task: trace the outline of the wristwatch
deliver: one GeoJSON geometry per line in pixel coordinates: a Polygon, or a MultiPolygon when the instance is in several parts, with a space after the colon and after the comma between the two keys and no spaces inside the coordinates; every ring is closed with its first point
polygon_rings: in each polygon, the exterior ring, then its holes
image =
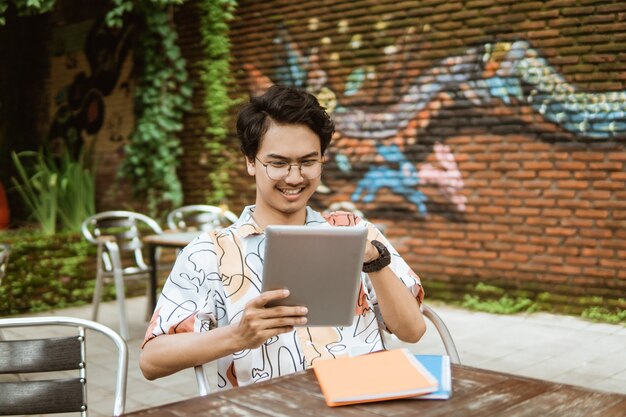
{"type": "Polygon", "coordinates": [[[379,252],[379,257],[369,262],[363,264],[362,271],[366,273],[375,272],[380,271],[391,263],[391,256],[389,251],[385,245],[379,241],[375,240],[372,240],[371,243],[379,252]]]}

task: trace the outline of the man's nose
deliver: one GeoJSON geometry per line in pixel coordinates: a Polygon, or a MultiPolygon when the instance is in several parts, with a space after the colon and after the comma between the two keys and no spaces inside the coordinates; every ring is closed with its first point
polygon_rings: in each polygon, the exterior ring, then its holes
{"type": "Polygon", "coordinates": [[[298,164],[292,164],[294,165],[290,165],[288,173],[284,180],[288,183],[295,184],[300,183],[304,178],[302,175],[300,165],[298,164]]]}

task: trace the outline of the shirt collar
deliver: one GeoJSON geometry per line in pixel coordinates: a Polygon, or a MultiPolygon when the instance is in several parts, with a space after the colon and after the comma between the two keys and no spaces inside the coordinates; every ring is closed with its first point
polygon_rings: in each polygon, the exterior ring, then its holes
{"type": "MultiPolygon", "coordinates": [[[[255,210],[255,205],[251,205],[245,207],[237,222],[235,224],[236,232],[239,237],[244,238],[253,235],[264,234],[264,229],[259,226],[253,218],[253,214],[255,210]]],[[[305,225],[310,226],[318,226],[328,225],[328,223],[320,213],[307,206],[306,209],[306,214],[305,225]]]]}

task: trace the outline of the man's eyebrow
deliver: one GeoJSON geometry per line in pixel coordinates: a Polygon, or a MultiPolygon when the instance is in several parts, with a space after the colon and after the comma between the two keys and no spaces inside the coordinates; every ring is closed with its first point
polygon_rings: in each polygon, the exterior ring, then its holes
{"type": "MultiPolygon", "coordinates": [[[[288,158],[282,155],[276,154],[269,154],[265,157],[276,159],[287,161],[290,161],[290,158],[288,158]]],[[[312,157],[319,157],[319,152],[315,151],[308,154],[302,156],[296,159],[301,160],[306,159],[312,157]]]]}

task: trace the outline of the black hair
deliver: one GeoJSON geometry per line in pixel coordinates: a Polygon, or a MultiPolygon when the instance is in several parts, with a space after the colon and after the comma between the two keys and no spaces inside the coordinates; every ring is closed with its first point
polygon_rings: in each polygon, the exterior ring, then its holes
{"type": "Polygon", "coordinates": [[[253,98],[241,109],[237,121],[237,132],[240,142],[240,149],[248,159],[253,160],[256,156],[262,139],[272,123],[290,125],[306,125],[319,137],[321,151],[323,155],[334,132],[334,123],[324,109],[313,95],[305,91],[292,87],[277,85],[273,85],[263,95],[253,98]]]}

